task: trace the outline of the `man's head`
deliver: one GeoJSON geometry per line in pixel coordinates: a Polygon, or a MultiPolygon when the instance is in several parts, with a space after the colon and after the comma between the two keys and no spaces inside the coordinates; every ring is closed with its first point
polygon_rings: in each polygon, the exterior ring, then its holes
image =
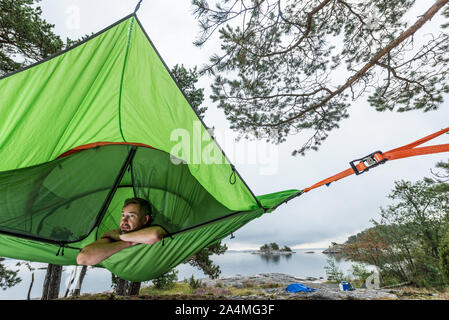
{"type": "Polygon", "coordinates": [[[151,207],[150,203],[146,200],[141,198],[130,198],[125,200],[122,211],[122,214],[120,224],[120,232],[125,233],[140,229],[150,222],[151,216],[151,207]]]}

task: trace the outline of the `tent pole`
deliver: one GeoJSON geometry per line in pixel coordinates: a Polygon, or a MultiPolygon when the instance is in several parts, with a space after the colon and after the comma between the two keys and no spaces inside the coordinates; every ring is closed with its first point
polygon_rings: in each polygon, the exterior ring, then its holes
{"type": "MultiPolygon", "coordinates": [[[[137,148],[136,146],[132,146],[130,151],[117,177],[113,186],[104,202],[102,207],[99,212],[97,219],[92,229],[98,226],[103,218],[105,214],[107,209],[109,206],[112,199],[115,194],[118,187],[125,173],[125,172],[135,155],[137,148]]],[[[98,228],[97,230],[97,238],[98,236],[98,228]]],[[[89,233],[93,230],[90,230],[88,234],[91,234],[89,233]]]]}

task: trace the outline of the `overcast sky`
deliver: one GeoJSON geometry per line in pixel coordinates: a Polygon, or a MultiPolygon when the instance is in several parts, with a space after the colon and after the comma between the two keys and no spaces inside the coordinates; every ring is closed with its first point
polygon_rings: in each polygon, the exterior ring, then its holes
{"type": "MultiPolygon", "coordinates": [[[[208,109],[204,120],[207,126],[216,128],[216,138],[220,145],[254,193],[258,195],[290,189],[302,189],[349,167],[349,161],[378,150],[385,151],[404,145],[441,129],[449,126],[449,98],[444,102],[438,111],[428,113],[412,112],[401,114],[389,112],[380,113],[372,110],[363,98],[354,103],[350,109],[350,118],[341,122],[339,129],[333,131],[318,152],[310,152],[304,157],[292,157],[290,153],[310,136],[306,133],[290,137],[286,143],[275,147],[262,143],[243,141],[239,143],[231,143],[235,134],[229,131],[229,124],[222,113],[209,99],[211,78],[202,78],[198,86],[206,89],[206,100],[204,104],[208,109]]],[[[445,153],[397,160],[388,163],[360,176],[353,175],[329,186],[313,190],[281,206],[274,212],[253,221],[236,232],[234,240],[228,238],[224,241],[230,249],[242,249],[259,248],[263,243],[275,242],[295,248],[326,248],[331,241],[342,242],[350,235],[372,226],[370,219],[379,219],[379,206],[385,206],[390,202],[385,196],[392,190],[395,180],[415,181],[430,175],[430,169],[439,161],[446,161],[449,156],[445,153]]],[[[162,57],[170,68],[177,64],[183,64],[189,68],[205,64],[212,53],[218,50],[219,44],[215,38],[200,49],[192,45],[198,34],[198,29],[189,0],[144,0],[138,14],[139,19],[162,57]]],[[[55,25],[55,32],[61,36],[76,39],[88,34],[97,32],[133,12],[138,0],[42,0],[41,5],[45,19],[55,25]]],[[[439,16],[420,30],[418,35],[423,35],[435,29],[442,21],[439,16]]],[[[429,1],[419,0],[411,19],[424,12],[429,1]]],[[[429,144],[449,143],[449,135],[444,135],[429,144]]]]}

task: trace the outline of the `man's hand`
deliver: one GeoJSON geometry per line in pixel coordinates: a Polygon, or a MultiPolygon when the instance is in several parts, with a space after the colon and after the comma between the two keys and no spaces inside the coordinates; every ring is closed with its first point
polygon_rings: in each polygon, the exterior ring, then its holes
{"type": "Polygon", "coordinates": [[[161,240],[166,234],[165,230],[159,226],[152,226],[130,232],[119,235],[120,240],[124,241],[141,243],[144,244],[153,244],[161,240]]]}
{"type": "Polygon", "coordinates": [[[114,229],[116,230],[111,230],[105,233],[101,236],[101,239],[107,238],[112,240],[115,241],[120,241],[120,229],[114,229]]]}
{"type": "MultiPolygon", "coordinates": [[[[116,230],[111,230],[103,234],[100,238],[101,239],[109,239],[113,241],[122,241],[122,239],[120,237],[120,229],[114,229],[116,230]]],[[[128,246],[133,246],[139,244],[138,242],[126,241],[124,242],[126,242],[130,245],[128,246]]]]}
{"type": "Polygon", "coordinates": [[[88,245],[81,250],[77,256],[77,265],[95,265],[103,261],[112,255],[120,251],[136,244],[137,243],[122,241],[115,241],[108,237],[106,237],[97,240],[89,245],[88,245]]]}
{"type": "Polygon", "coordinates": [[[140,243],[147,244],[153,244],[161,240],[165,236],[166,232],[161,227],[157,226],[153,226],[121,234],[119,229],[111,230],[103,234],[100,239],[109,239],[113,241],[121,241],[130,242],[130,245],[135,245],[140,243]]]}

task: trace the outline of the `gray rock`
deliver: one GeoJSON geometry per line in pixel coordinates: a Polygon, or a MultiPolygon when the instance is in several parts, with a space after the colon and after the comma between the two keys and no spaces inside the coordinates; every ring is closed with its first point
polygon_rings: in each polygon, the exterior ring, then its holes
{"type": "Polygon", "coordinates": [[[331,284],[313,277],[305,277],[303,278],[281,273],[265,273],[248,276],[236,275],[212,280],[208,278],[200,279],[203,285],[211,287],[229,287],[242,288],[267,285],[267,288],[260,289],[260,295],[254,295],[242,297],[227,297],[230,299],[314,299],[327,299],[336,300],[349,299],[366,300],[389,299],[398,299],[398,297],[386,290],[378,289],[356,289],[352,291],[340,291],[338,284],[331,284]],[[291,293],[285,290],[288,285],[294,283],[300,283],[312,288],[317,289],[313,292],[305,292],[291,293]],[[270,287],[270,285],[279,285],[279,287],[270,287]]]}

